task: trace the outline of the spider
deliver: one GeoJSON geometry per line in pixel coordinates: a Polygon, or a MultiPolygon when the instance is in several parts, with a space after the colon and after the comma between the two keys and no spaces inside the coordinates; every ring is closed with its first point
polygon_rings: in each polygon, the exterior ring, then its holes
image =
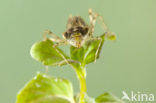
{"type": "Polygon", "coordinates": [[[67,61],[68,65],[71,60],[67,60],[56,48],[56,46],[66,45],[68,44],[73,46],[77,48],[81,48],[85,42],[94,40],[98,40],[100,41],[97,51],[96,50],[95,61],[96,61],[98,51],[99,51],[101,43],[102,43],[102,39],[99,37],[95,37],[93,36],[95,23],[96,23],[96,19],[99,18],[100,22],[101,21],[103,29],[107,32],[104,33],[107,35],[111,34],[115,35],[114,34],[113,32],[109,32],[108,28],[107,27],[104,23],[104,21],[102,17],[103,16],[101,16],[97,13],[92,11],[92,9],[89,9],[88,11],[89,15],[90,23],[88,26],[83,19],[81,18],[83,17],[77,16],[69,16],[66,27],[66,31],[63,34],[63,39],[62,39],[49,30],[44,31],[43,37],[45,41],[47,38],[46,36],[47,34],[52,36],[52,38],[48,38],[51,40],[56,43],[53,46],[56,50],[62,57],[65,61],[66,63],[67,61]]]}

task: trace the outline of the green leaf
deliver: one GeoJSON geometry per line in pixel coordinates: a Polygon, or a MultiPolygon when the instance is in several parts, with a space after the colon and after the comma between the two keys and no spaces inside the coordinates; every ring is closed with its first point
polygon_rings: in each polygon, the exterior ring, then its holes
{"type": "Polygon", "coordinates": [[[100,52],[103,44],[104,42],[104,38],[105,34],[102,35],[98,38],[102,38],[100,39],[102,40],[96,39],[95,40],[96,36],[93,41],[93,39],[86,42],[83,47],[79,48],[78,48],[71,46],[70,51],[71,59],[75,60],[80,61],[82,65],[88,64],[95,61],[96,60],[94,59],[98,59],[99,57],[100,52]],[[96,54],[96,51],[97,53],[97,58],[96,58],[95,58],[96,54]],[[98,53],[97,51],[98,50],[98,53]]]}
{"type": "Polygon", "coordinates": [[[48,39],[46,41],[42,41],[35,43],[32,47],[30,52],[32,57],[36,60],[42,62],[43,64],[44,65],[51,66],[49,65],[54,66],[61,65],[61,63],[62,63],[66,64],[64,59],[63,56],[67,59],[68,58],[61,49],[57,48],[59,47],[54,48],[53,45],[54,45],[52,41],[48,39]]]}
{"type": "Polygon", "coordinates": [[[95,99],[96,103],[125,103],[119,99],[111,94],[109,93],[105,93],[99,96],[95,99]]]}
{"type": "Polygon", "coordinates": [[[47,76],[48,75],[38,73],[36,77],[35,77],[20,91],[17,96],[17,99],[16,103],[74,103],[73,96],[73,89],[71,83],[67,80],[59,78],[54,78],[47,76]]]}
{"type": "Polygon", "coordinates": [[[82,63],[83,62],[84,52],[84,50],[85,52],[84,47],[79,48],[72,46],[70,48],[70,53],[71,59],[76,60],[82,63]]]}

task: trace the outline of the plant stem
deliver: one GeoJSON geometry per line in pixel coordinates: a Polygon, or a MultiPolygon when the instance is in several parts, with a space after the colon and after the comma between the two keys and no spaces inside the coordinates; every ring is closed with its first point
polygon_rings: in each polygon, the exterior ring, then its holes
{"type": "Polygon", "coordinates": [[[79,103],[85,103],[85,95],[87,91],[86,86],[86,81],[85,77],[81,77],[80,79],[79,77],[80,85],[80,98],[79,103]]]}
{"type": "Polygon", "coordinates": [[[80,84],[80,94],[79,103],[85,103],[85,95],[87,91],[86,84],[86,71],[84,67],[83,68],[79,69],[81,68],[77,69],[79,68],[76,69],[77,76],[79,80],[80,84]]]}

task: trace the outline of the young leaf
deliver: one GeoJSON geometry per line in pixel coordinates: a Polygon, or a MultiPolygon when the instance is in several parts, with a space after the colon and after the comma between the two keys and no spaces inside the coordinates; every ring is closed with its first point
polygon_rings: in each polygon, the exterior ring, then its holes
{"type": "Polygon", "coordinates": [[[76,60],[82,63],[83,63],[84,59],[83,61],[84,55],[85,54],[84,51],[85,51],[84,48],[84,47],[79,48],[72,46],[70,48],[70,55],[71,59],[76,60]]]}
{"type": "Polygon", "coordinates": [[[88,64],[95,61],[95,59],[97,59],[99,58],[99,56],[102,46],[104,42],[104,38],[105,34],[102,35],[98,38],[102,38],[101,39],[97,39],[91,40],[85,43],[83,47],[79,48],[78,48],[71,46],[70,51],[71,59],[79,61],[83,64],[86,65],[84,64],[88,64]],[[96,56],[98,57],[97,58],[94,57],[96,56]],[[97,52],[97,56],[96,53],[96,51],[97,52]],[[98,53],[97,51],[98,50],[98,53]]]}
{"type": "Polygon", "coordinates": [[[95,99],[96,103],[125,103],[111,94],[109,93],[105,93],[99,96],[95,99]]]}
{"type": "Polygon", "coordinates": [[[98,59],[101,51],[102,46],[103,46],[105,34],[104,34],[100,36],[101,40],[100,42],[100,40],[96,40],[88,42],[87,42],[85,46],[87,47],[85,47],[86,49],[84,59],[85,63],[88,64],[95,61],[96,60],[94,59],[98,59]],[[96,53],[96,51],[97,52],[97,56],[96,53]],[[98,53],[97,51],[98,50],[98,53]],[[95,57],[96,55],[96,58],[95,57]]]}
{"type": "Polygon", "coordinates": [[[20,91],[17,96],[17,99],[16,103],[74,103],[73,96],[73,89],[71,83],[67,80],[59,78],[54,78],[47,76],[48,75],[38,73],[36,77],[35,77],[20,91]]]}
{"type": "Polygon", "coordinates": [[[65,62],[64,57],[63,59],[63,55],[66,59],[68,58],[64,53],[62,50],[57,47],[54,48],[53,45],[54,45],[52,41],[48,39],[46,41],[42,41],[35,43],[32,47],[30,52],[32,57],[36,60],[42,62],[43,64],[44,65],[51,66],[49,65],[54,66],[61,65],[62,62],[65,62]]]}

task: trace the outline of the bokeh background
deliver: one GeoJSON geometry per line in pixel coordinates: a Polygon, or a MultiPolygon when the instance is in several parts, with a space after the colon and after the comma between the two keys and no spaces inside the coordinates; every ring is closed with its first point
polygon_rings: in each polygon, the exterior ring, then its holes
{"type": "MultiPolygon", "coordinates": [[[[103,16],[106,23],[110,30],[116,32],[117,36],[116,42],[108,41],[104,45],[100,60],[87,66],[87,84],[88,92],[89,96],[96,97],[106,91],[111,92],[120,98],[124,89],[129,95],[131,91],[145,93],[152,93],[156,95],[156,5],[156,0],[0,0],[0,103],[11,103],[15,102],[17,93],[31,78],[35,76],[37,71],[45,72],[44,66],[40,63],[32,59],[30,55],[30,49],[33,44],[37,41],[42,40],[42,34],[44,30],[49,29],[59,36],[61,37],[65,29],[66,23],[69,15],[79,15],[83,17],[89,23],[88,14],[88,8],[91,8],[103,16]]],[[[73,84],[75,93],[79,91],[79,84],[73,69],[69,66],[62,67],[50,67],[49,74],[53,76],[62,77],[68,78],[73,84]]],[[[103,33],[103,31],[98,23],[96,26],[95,35],[97,36],[103,33]]]]}

